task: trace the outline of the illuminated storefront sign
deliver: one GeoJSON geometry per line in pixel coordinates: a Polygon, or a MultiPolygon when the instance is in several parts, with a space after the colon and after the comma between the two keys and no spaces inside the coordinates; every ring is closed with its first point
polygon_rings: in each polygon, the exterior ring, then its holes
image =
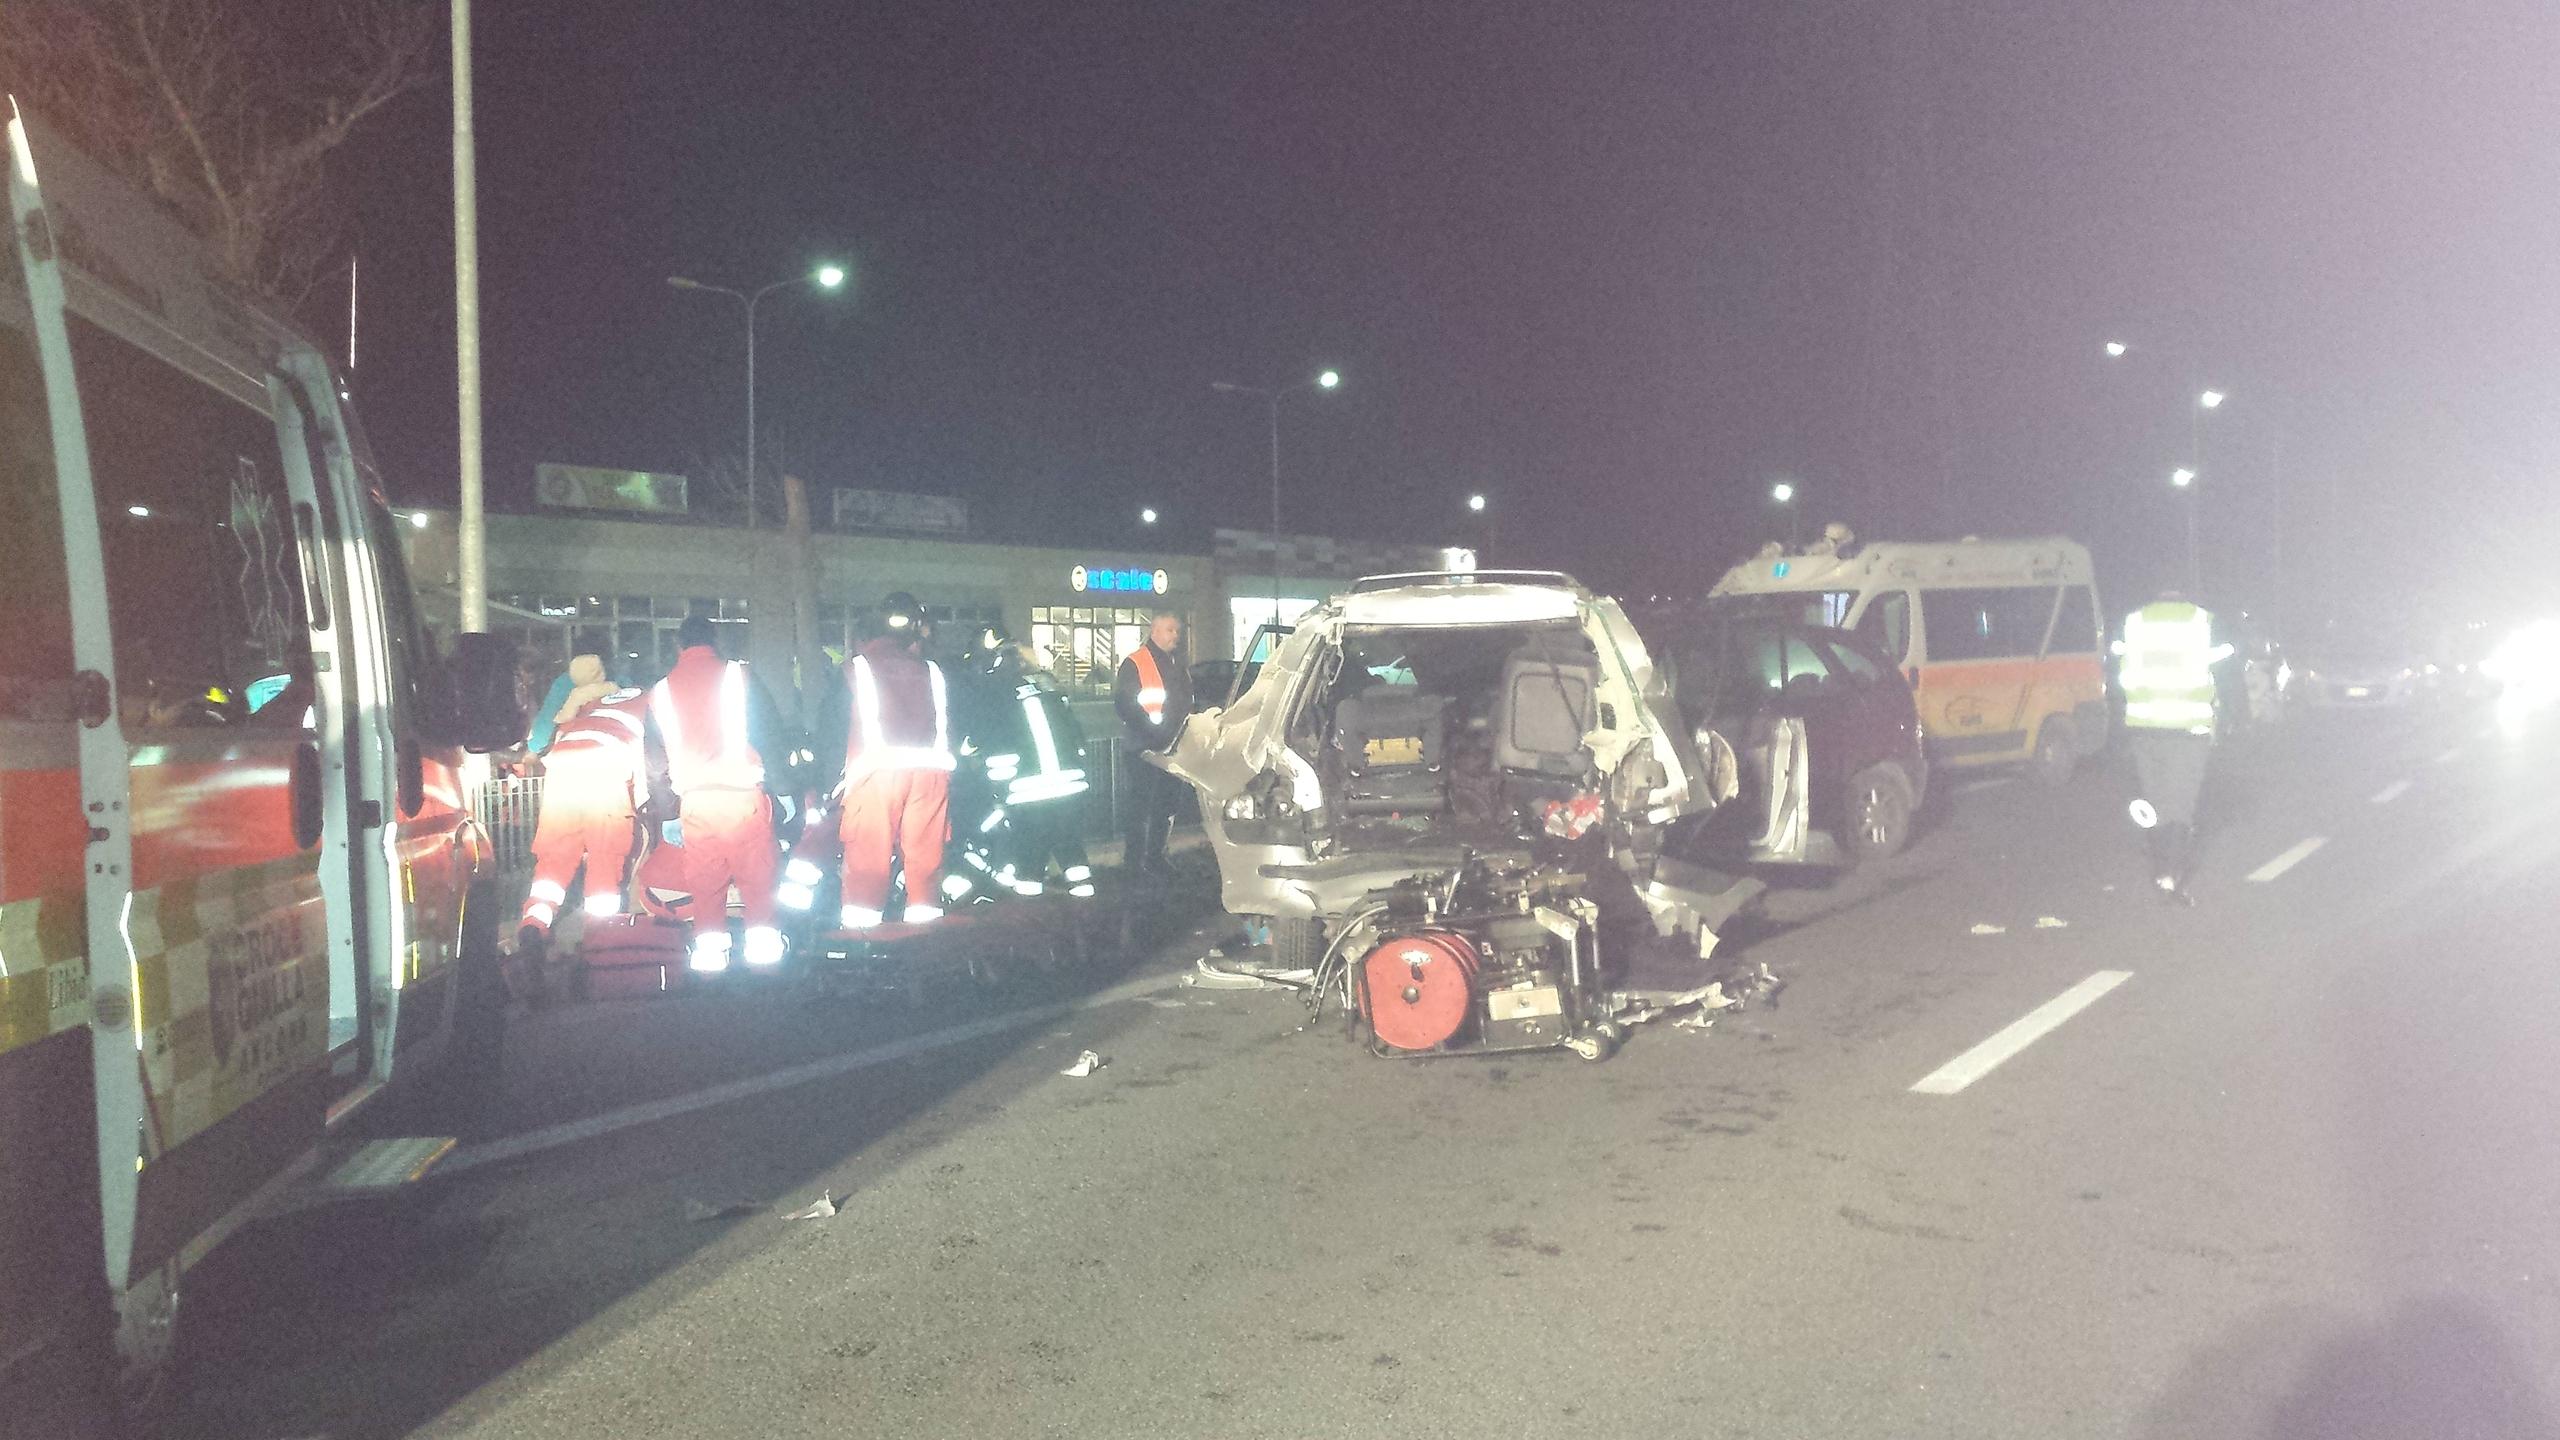
{"type": "Polygon", "coordinates": [[[1166,569],[1126,568],[1077,565],[1070,571],[1070,586],[1077,593],[1149,594],[1160,595],[1168,593],[1171,579],[1166,569]]]}

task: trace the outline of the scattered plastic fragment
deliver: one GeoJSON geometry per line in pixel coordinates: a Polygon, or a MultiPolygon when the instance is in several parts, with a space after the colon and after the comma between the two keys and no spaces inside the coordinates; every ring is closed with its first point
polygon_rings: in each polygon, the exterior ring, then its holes
{"type": "Polygon", "coordinates": [[[688,1199],[685,1203],[686,1219],[693,1223],[703,1223],[733,1216],[756,1212],[764,1208],[762,1202],[742,1200],[713,1204],[696,1199],[688,1199]]]}
{"type": "Polygon", "coordinates": [[[2004,934],[2006,930],[2005,926],[1985,922],[1973,924],[1969,933],[1976,936],[1990,936],[2004,934]]]}
{"type": "Polygon", "coordinates": [[[825,1190],[818,1201],[784,1216],[785,1220],[806,1220],[831,1218],[838,1213],[838,1206],[833,1202],[831,1190],[825,1190]]]}
{"type": "Polygon", "coordinates": [[[2061,918],[2053,916],[2042,916],[2035,921],[2035,929],[2057,929],[2068,928],[2069,922],[2061,918]]]}
{"type": "Polygon", "coordinates": [[[1081,1052],[1075,1064],[1059,1073],[1072,1078],[1085,1078],[1107,1065],[1108,1061],[1097,1053],[1089,1049],[1081,1052]]]}
{"type": "Polygon", "coordinates": [[[1714,1024],[1714,1017],[1710,1010],[1703,1009],[1691,1015],[1672,1021],[1672,1028],[1703,1032],[1711,1029],[1714,1024]]]}

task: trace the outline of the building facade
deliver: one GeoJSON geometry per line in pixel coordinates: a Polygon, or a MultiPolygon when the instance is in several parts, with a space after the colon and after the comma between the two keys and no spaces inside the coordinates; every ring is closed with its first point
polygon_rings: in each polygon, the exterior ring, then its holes
{"type": "MultiPolygon", "coordinates": [[[[1241,657],[1278,597],[1284,622],[1367,572],[1441,568],[1467,553],[1284,536],[1275,570],[1270,536],[1222,530],[1210,555],[1144,548],[1070,549],[956,539],[822,532],[812,535],[818,642],[838,656],[855,640],[865,612],[894,590],[912,593],[926,608],[947,645],[956,649],[990,623],[1029,643],[1072,697],[1104,706],[1119,658],[1140,643],[1152,613],[1168,610],[1186,621],[1195,660],[1241,657]]],[[[615,678],[630,685],[654,682],[674,661],[676,631],[689,615],[713,620],[724,652],[751,662],[786,701],[795,666],[786,534],[685,521],[546,513],[487,516],[486,564],[491,630],[516,640],[539,672],[553,675],[577,652],[603,655],[615,678]]],[[[417,510],[409,536],[411,567],[437,620],[452,624],[458,573],[454,514],[417,510]]]]}

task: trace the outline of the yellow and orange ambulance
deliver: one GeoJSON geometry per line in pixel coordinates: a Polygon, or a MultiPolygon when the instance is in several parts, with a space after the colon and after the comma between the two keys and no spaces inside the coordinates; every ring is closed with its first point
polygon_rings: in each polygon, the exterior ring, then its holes
{"type": "Polygon", "coordinates": [[[46,1407],[148,1397],[171,1338],[179,1279],[189,1264],[262,1207],[309,1188],[365,1189],[419,1174],[450,1140],[355,1141],[351,1116],[444,1070],[487,1074],[503,1013],[487,840],[463,801],[465,753],[511,744],[523,731],[512,657],[487,636],[462,636],[442,655],[418,618],[394,525],[344,387],[317,349],[267,310],[213,280],[192,235],[1,97],[10,232],[0,239],[0,1418],[60,1434],[46,1407]]]}
{"type": "Polygon", "coordinates": [[[1853,630],[1900,666],[1913,687],[1932,765],[1958,769],[2025,763],[2041,778],[2059,783],[2082,758],[2105,748],[2110,728],[2102,640],[2103,624],[2088,550],[2069,539],[1969,539],[1947,543],[1882,542],[1860,545],[1840,526],[1836,533],[1799,552],[1774,545],[1727,572],[1710,591],[1710,608],[1779,612],[1798,622],[1853,630]]]}

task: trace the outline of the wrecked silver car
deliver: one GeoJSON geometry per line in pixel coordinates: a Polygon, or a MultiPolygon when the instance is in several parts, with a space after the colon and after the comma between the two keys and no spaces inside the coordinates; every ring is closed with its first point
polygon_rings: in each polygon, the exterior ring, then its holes
{"type": "Polygon", "coordinates": [[[1270,921],[1276,956],[1259,977],[1305,988],[1319,1006],[1335,1000],[1379,1053],[1405,1055],[1563,1047],[1594,1060],[1612,1051],[1628,1025],[1679,1008],[1736,1005],[1772,982],[1712,967],[1718,931],[1761,886],[1665,856],[1670,829],[1751,792],[1762,851],[1803,843],[1803,734],[1785,723],[1747,739],[1745,753],[1712,731],[1687,731],[1651,655],[1619,604],[1558,573],[1494,572],[1386,576],[1362,581],[1280,633],[1257,677],[1229,705],[1194,715],[1169,755],[1149,758],[1195,785],[1230,912],[1270,921]]]}

